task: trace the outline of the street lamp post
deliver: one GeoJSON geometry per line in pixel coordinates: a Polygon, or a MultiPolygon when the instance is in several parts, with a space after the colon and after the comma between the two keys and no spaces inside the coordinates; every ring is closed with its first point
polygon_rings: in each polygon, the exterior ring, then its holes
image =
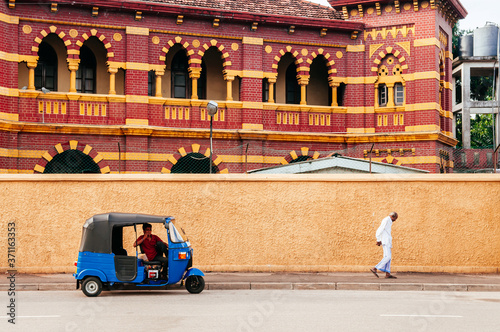
{"type": "Polygon", "coordinates": [[[210,116],[210,155],[209,174],[213,173],[212,172],[212,153],[213,149],[212,142],[213,119],[213,116],[217,113],[218,109],[218,105],[215,101],[210,101],[207,105],[207,111],[210,116]]]}

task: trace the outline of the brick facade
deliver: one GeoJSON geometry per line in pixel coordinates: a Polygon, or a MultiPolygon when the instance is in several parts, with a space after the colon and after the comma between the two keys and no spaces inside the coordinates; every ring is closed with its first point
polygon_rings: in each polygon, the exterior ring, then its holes
{"type": "Polygon", "coordinates": [[[372,159],[437,172],[444,167],[450,172],[453,167],[453,146],[457,143],[452,132],[451,93],[451,26],[466,14],[459,1],[374,1],[330,0],[333,9],[301,1],[294,2],[297,13],[279,15],[289,0],[261,2],[275,7],[261,13],[216,8],[213,1],[158,1],[148,6],[135,2],[98,1],[93,6],[84,1],[54,1],[44,4],[34,1],[0,1],[0,140],[0,173],[41,173],[56,154],[75,148],[93,159],[103,173],[168,173],[179,160],[190,153],[208,154],[210,121],[206,109],[208,100],[216,100],[220,109],[213,122],[213,159],[219,171],[233,173],[290,162],[302,155],[318,158],[337,150],[350,157],[366,158],[373,144],[372,159]],[[45,94],[35,85],[40,46],[48,39],[58,55],[57,88],[45,94]],[[94,93],[78,93],[77,70],[83,68],[82,50],[86,46],[95,56],[94,93]],[[188,60],[186,98],[174,98],[172,59],[177,52],[185,52],[188,60]],[[295,67],[299,104],[286,103],[285,61],[295,67]],[[263,101],[263,79],[277,96],[263,101]],[[148,92],[148,72],[153,72],[153,90],[148,92]],[[206,96],[197,96],[199,85],[206,96]]]}

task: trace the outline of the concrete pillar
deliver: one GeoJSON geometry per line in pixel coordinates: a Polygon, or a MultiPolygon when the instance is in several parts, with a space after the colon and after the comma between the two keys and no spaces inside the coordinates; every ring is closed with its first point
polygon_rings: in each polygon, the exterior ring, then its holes
{"type": "Polygon", "coordinates": [[[467,149],[471,149],[471,141],[470,132],[471,128],[470,123],[470,87],[471,81],[470,72],[471,68],[468,63],[463,63],[463,69],[461,73],[462,83],[462,100],[463,104],[462,113],[462,138],[463,148],[467,149]]]}

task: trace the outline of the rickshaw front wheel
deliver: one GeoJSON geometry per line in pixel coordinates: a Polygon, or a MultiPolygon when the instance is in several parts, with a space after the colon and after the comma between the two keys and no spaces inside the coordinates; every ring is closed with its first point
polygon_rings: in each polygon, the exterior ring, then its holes
{"type": "Polygon", "coordinates": [[[186,285],[185,283],[186,288],[189,292],[193,294],[197,294],[202,292],[205,286],[205,282],[203,277],[201,276],[189,276],[186,280],[186,285]]]}
{"type": "Polygon", "coordinates": [[[99,295],[101,293],[102,289],[102,283],[100,279],[96,277],[88,277],[83,281],[82,286],[82,290],[85,295],[89,297],[95,297],[99,295]]]}

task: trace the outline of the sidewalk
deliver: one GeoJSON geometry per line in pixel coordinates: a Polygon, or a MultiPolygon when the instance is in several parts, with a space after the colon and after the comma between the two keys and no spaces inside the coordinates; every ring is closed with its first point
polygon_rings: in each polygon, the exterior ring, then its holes
{"type": "MultiPolygon", "coordinates": [[[[205,277],[206,285],[205,290],[249,290],[276,289],[299,290],[317,290],[321,289],[336,290],[373,290],[424,291],[495,291],[500,292],[500,274],[449,274],[427,273],[394,273],[399,279],[385,279],[382,273],[378,279],[368,270],[366,273],[335,272],[325,273],[232,273],[208,272],[205,277]]],[[[17,274],[15,278],[15,287],[16,291],[29,290],[76,290],[76,281],[71,274],[17,274]]],[[[9,275],[5,272],[0,280],[0,291],[5,291],[9,289],[11,280],[8,279],[9,275]]],[[[180,287],[178,283],[168,288],[180,287]]]]}

